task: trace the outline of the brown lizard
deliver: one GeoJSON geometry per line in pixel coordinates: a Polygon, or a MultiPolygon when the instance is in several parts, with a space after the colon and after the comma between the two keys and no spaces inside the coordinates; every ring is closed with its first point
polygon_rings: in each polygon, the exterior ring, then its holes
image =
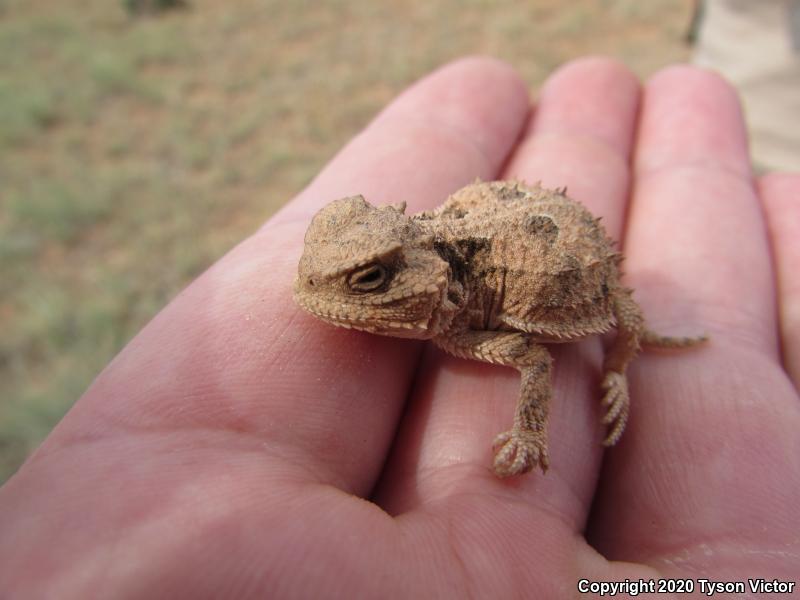
{"type": "Polygon", "coordinates": [[[315,215],[309,227],[295,285],[295,300],[305,309],[331,324],[391,336],[430,340],[453,355],[514,367],[521,371],[521,392],[512,428],[494,438],[494,472],[502,477],[528,472],[537,465],[545,472],[549,464],[546,427],[552,388],[552,358],[543,343],[565,342],[617,328],[617,337],[605,357],[603,382],[605,415],[602,421],[609,428],[604,444],[609,447],[619,440],[628,419],[630,402],[625,371],[641,344],[664,347],[688,347],[706,338],[663,337],[645,328],[642,312],[620,280],[620,256],[597,220],[586,208],[566,196],[565,190],[551,190],[509,181],[477,182],[452,194],[440,208],[412,216],[404,215],[405,205],[375,208],[358,195],[334,201],[315,215]]]}

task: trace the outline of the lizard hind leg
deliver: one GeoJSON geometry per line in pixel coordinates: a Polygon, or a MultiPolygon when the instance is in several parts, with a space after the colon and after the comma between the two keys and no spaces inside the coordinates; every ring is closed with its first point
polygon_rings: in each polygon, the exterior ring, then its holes
{"type": "Polygon", "coordinates": [[[643,346],[666,348],[686,348],[706,341],[708,337],[704,335],[692,337],[674,337],[661,335],[649,329],[645,325],[641,309],[631,296],[631,290],[622,287],[616,292],[613,309],[617,324],[617,338],[605,357],[602,387],[605,393],[602,403],[607,411],[601,422],[608,427],[608,432],[603,444],[610,447],[619,440],[628,420],[630,403],[626,372],[627,366],[643,346]]]}
{"type": "Polygon", "coordinates": [[[601,422],[609,428],[602,445],[609,446],[616,444],[623,432],[629,418],[630,400],[626,372],[627,366],[640,350],[640,342],[646,331],[641,310],[630,294],[630,290],[620,289],[616,294],[613,309],[617,324],[617,335],[611,347],[607,352],[604,361],[604,376],[601,386],[604,391],[602,406],[607,410],[601,422]]]}

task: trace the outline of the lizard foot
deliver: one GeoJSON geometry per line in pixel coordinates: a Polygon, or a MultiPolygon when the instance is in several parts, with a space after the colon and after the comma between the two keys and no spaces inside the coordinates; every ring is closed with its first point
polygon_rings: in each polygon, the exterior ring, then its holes
{"type": "Polygon", "coordinates": [[[608,427],[608,433],[602,445],[609,446],[615,445],[622,433],[628,420],[630,402],[626,375],[614,371],[608,371],[605,375],[601,386],[605,393],[601,404],[608,409],[601,422],[608,427]]]}
{"type": "Polygon", "coordinates": [[[549,463],[545,433],[514,429],[497,435],[492,445],[495,452],[495,457],[493,467],[495,474],[500,477],[506,477],[525,473],[539,466],[544,474],[547,470],[549,463]]]}

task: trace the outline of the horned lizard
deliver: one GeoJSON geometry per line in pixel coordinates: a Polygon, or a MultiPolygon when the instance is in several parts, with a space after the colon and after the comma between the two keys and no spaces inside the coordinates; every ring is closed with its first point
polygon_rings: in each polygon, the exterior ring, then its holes
{"type": "Polygon", "coordinates": [[[619,440],[628,419],[630,402],[625,370],[642,344],[665,347],[686,347],[705,339],[663,337],[645,328],[642,312],[620,280],[620,255],[596,218],[580,204],[566,196],[565,190],[550,190],[513,181],[476,182],[454,193],[437,209],[412,216],[405,215],[405,204],[377,208],[358,196],[335,200],[317,213],[309,227],[295,285],[295,299],[305,310],[334,325],[397,337],[428,339],[452,355],[518,368],[521,373],[521,390],[513,425],[494,439],[494,472],[501,477],[524,473],[538,466],[545,472],[549,464],[546,427],[552,388],[552,358],[543,343],[567,342],[617,328],[617,337],[604,359],[603,404],[606,410],[602,422],[609,428],[603,444],[610,446],[619,440]]]}

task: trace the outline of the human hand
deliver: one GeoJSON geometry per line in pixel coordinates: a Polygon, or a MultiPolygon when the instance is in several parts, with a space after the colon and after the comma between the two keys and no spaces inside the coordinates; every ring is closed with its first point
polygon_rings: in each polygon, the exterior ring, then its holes
{"type": "Polygon", "coordinates": [[[656,75],[643,90],[627,69],[601,58],[570,63],[551,77],[530,115],[527,91],[512,70],[494,61],[469,58],[446,67],[406,91],[340,153],[298,197],[179,295],[114,359],[31,459],[0,491],[0,589],[14,597],[207,597],[576,596],[578,582],[703,577],[717,581],[796,577],[800,569],[800,405],[797,389],[800,379],[800,176],[770,176],[755,184],[750,173],[744,128],[735,93],[716,76],[688,67],[672,67],[656,75]],[[653,328],[664,334],[709,333],[711,341],[700,348],[672,353],[643,353],[630,368],[632,417],[621,443],[603,455],[600,413],[601,339],[555,347],[555,391],[550,422],[551,470],[502,481],[491,473],[491,440],[511,419],[520,381],[516,371],[457,359],[415,342],[332,328],[297,309],[290,296],[307,222],[318,208],[334,198],[360,193],[377,205],[407,200],[410,213],[432,207],[477,176],[485,180],[516,177],[550,187],[568,186],[570,195],[588,206],[625,247],[627,279],[653,328]]]}

